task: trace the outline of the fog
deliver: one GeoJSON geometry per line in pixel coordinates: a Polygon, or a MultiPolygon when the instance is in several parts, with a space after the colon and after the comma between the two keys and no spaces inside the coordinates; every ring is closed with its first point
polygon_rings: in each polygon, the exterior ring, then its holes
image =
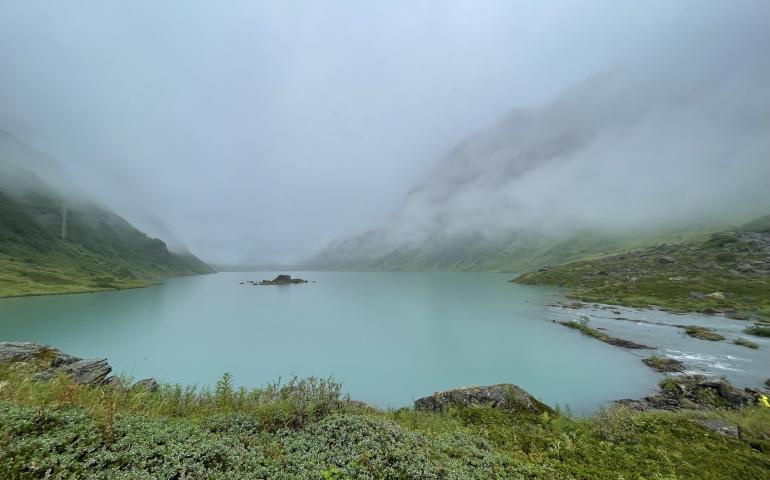
{"type": "Polygon", "coordinates": [[[151,234],[179,238],[199,257],[216,264],[294,263],[335,239],[373,228],[392,228],[397,238],[416,232],[477,230],[487,232],[526,225],[551,229],[589,225],[631,226],[681,220],[706,213],[718,219],[770,210],[770,28],[770,2],[741,0],[728,2],[439,1],[343,2],[55,1],[5,0],[0,6],[0,128],[54,158],[66,168],[82,193],[100,200],[151,234]]]}

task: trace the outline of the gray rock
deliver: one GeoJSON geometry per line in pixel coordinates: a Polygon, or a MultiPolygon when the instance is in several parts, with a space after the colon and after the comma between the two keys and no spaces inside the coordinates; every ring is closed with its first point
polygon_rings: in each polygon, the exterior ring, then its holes
{"type": "Polygon", "coordinates": [[[72,364],[79,361],[84,360],[81,358],[73,356],[63,353],[59,353],[53,360],[50,367],[57,368],[64,366],[72,364]]]}
{"type": "Polygon", "coordinates": [[[721,381],[718,388],[719,394],[731,408],[740,408],[749,406],[755,404],[755,398],[750,394],[743,391],[739,390],[726,381],[721,381]]]}
{"type": "Polygon", "coordinates": [[[153,392],[157,391],[159,388],[159,383],[153,378],[146,378],[148,379],[143,379],[136,382],[131,388],[138,388],[136,387],[142,388],[148,391],[153,392]]]}
{"type": "Polygon", "coordinates": [[[38,378],[45,380],[52,378],[61,372],[67,374],[74,383],[82,384],[97,385],[106,383],[106,378],[112,370],[106,359],[89,359],[87,360],[81,360],[56,368],[50,368],[38,374],[38,378]]]}
{"type": "Polygon", "coordinates": [[[659,394],[636,400],[627,399],[616,401],[616,403],[640,410],[669,410],[692,409],[726,408],[737,409],[752,405],[756,402],[755,395],[745,391],[741,391],[725,380],[713,379],[696,375],[694,376],[684,376],[670,377],[662,384],[659,394]]]}
{"type": "Polygon", "coordinates": [[[48,346],[30,342],[0,342],[0,363],[8,361],[14,362],[21,361],[27,361],[39,358],[44,355],[49,353],[53,355],[61,352],[48,346]]]}
{"type": "Polygon", "coordinates": [[[736,425],[725,422],[720,420],[706,419],[701,419],[697,421],[701,426],[707,429],[726,436],[737,438],[740,436],[739,427],[736,425]]]}
{"type": "Polygon", "coordinates": [[[524,390],[514,384],[500,384],[489,386],[473,386],[438,392],[415,401],[415,409],[422,411],[441,411],[451,406],[463,407],[476,406],[491,406],[492,408],[535,413],[552,412],[551,408],[537,400],[524,390]]]}

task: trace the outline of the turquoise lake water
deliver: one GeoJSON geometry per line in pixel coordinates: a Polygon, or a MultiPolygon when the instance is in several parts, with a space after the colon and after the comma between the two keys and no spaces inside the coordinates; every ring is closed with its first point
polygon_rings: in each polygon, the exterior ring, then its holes
{"type": "Polygon", "coordinates": [[[559,298],[556,290],[508,283],[511,275],[483,273],[379,273],[291,272],[316,283],[285,286],[249,286],[239,282],[272,278],[277,272],[251,272],[168,279],[163,285],[143,289],[91,294],[20,298],[0,300],[0,339],[42,342],[81,357],[107,357],[115,370],[139,378],[152,376],[167,382],[212,386],[224,371],[231,372],[237,385],[258,386],[289,375],[335,377],[352,397],[382,407],[409,406],[414,399],[451,387],[500,383],[517,383],[547,404],[569,405],[575,412],[588,412],[613,399],[642,396],[652,391],[660,377],[640,363],[638,354],[607,345],[551,322],[555,314],[547,305],[559,298]]]}

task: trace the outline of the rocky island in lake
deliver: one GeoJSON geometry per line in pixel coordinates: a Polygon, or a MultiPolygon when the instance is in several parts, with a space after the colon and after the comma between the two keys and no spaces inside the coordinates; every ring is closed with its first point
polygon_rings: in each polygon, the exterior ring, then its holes
{"type": "Polygon", "coordinates": [[[293,278],[289,275],[285,274],[280,274],[272,280],[252,281],[247,281],[242,283],[246,284],[263,286],[270,285],[284,285],[299,284],[308,283],[308,280],[303,279],[299,278],[293,278]]]}

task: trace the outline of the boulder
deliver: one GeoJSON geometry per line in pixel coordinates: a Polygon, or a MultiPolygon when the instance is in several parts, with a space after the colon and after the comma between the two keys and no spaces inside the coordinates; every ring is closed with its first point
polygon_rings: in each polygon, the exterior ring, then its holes
{"type": "Polygon", "coordinates": [[[51,379],[56,375],[60,373],[64,373],[68,375],[74,383],[81,384],[98,385],[106,383],[107,377],[112,370],[106,359],[90,359],[88,360],[80,360],[63,366],[50,368],[38,374],[38,378],[45,380],[51,379]]]}
{"type": "Polygon", "coordinates": [[[489,386],[473,386],[438,392],[415,401],[415,409],[422,411],[441,411],[451,406],[463,407],[476,406],[488,406],[498,409],[534,413],[553,412],[551,408],[537,400],[526,391],[513,384],[500,384],[489,386]]]}
{"type": "Polygon", "coordinates": [[[142,388],[150,392],[156,392],[159,388],[159,383],[153,378],[148,378],[140,380],[133,384],[132,388],[142,388]]]}
{"type": "Polygon", "coordinates": [[[720,420],[710,419],[702,419],[697,421],[702,427],[720,434],[723,435],[736,438],[739,438],[740,434],[738,425],[731,424],[720,420]]]}

